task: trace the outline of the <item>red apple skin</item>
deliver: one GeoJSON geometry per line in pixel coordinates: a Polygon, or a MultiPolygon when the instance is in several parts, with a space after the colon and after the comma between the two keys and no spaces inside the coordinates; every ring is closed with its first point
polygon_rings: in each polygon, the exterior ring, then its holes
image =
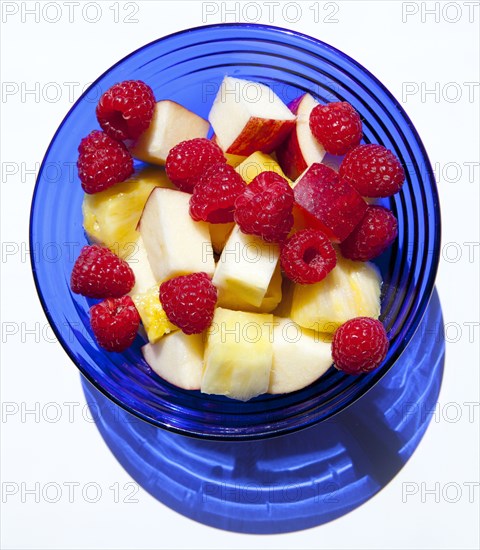
{"type": "Polygon", "coordinates": [[[232,144],[227,148],[226,153],[231,154],[247,156],[257,151],[265,153],[270,153],[278,147],[287,137],[294,128],[296,120],[281,120],[265,119],[257,117],[250,117],[250,119],[232,144]]]}
{"type": "Polygon", "coordinates": [[[296,179],[307,169],[307,164],[304,158],[298,141],[297,133],[294,129],[285,142],[281,144],[279,148],[276,151],[277,158],[280,165],[285,174],[292,180],[296,179]]]}
{"type": "MultiPolygon", "coordinates": [[[[307,164],[303,156],[298,140],[297,132],[295,128],[288,137],[278,148],[276,152],[277,159],[284,172],[290,179],[295,180],[306,170],[307,164]]],[[[297,115],[299,106],[306,94],[301,95],[287,105],[293,114],[297,115]]]]}
{"type": "Polygon", "coordinates": [[[333,242],[338,243],[346,239],[363,217],[367,208],[367,204],[359,193],[346,181],[339,177],[337,173],[327,166],[319,163],[314,163],[298,180],[295,184],[294,189],[295,202],[305,211],[307,220],[315,227],[323,230],[333,242]]]}

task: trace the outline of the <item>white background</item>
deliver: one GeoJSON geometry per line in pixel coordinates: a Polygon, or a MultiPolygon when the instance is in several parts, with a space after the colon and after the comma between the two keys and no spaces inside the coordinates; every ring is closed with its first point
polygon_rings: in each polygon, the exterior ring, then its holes
{"type": "Polygon", "coordinates": [[[70,503],[66,494],[58,503],[35,502],[33,497],[1,494],[1,548],[9,548],[133,548],[450,548],[479,548],[479,293],[479,52],[479,2],[437,2],[437,15],[428,12],[435,2],[363,1],[313,2],[269,3],[154,1],[102,2],[84,11],[85,2],[39,2],[40,16],[25,14],[35,2],[2,2],[1,47],[1,186],[2,270],[1,293],[2,322],[1,421],[1,490],[7,482],[30,487],[35,483],[96,482],[103,488],[103,498],[95,505],[78,496],[70,503]],[[108,487],[117,482],[122,486],[131,480],[111,454],[96,429],[80,412],[84,402],[78,372],[59,345],[53,342],[34,289],[27,250],[29,209],[37,167],[59,123],[85,86],[122,57],[151,40],[188,27],[227,21],[263,22],[291,28],[324,40],[354,57],[380,79],[402,103],[420,133],[436,171],[443,213],[443,244],[437,284],[448,331],[445,373],[436,414],[417,451],[402,471],[383,491],[357,510],[329,524],[298,533],[260,537],[217,531],[181,517],[141,490],[136,495],[138,503],[116,503],[108,487]],[[440,498],[419,493],[402,499],[405,482],[428,488],[440,483],[440,498]],[[45,404],[60,403],[62,413],[58,422],[49,422],[45,404]],[[450,482],[464,488],[456,503],[441,491],[450,482]],[[81,403],[70,423],[66,402],[81,403]],[[20,414],[38,403],[39,417],[20,414]],[[464,485],[477,482],[473,499],[464,485]],[[324,20],[335,10],[334,23],[324,20]]]}

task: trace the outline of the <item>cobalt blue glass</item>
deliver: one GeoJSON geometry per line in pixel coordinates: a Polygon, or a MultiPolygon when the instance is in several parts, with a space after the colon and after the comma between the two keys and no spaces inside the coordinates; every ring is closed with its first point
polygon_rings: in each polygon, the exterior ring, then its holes
{"type": "Polygon", "coordinates": [[[406,348],[420,323],[433,290],[440,249],[440,215],[437,191],[429,160],[417,132],[401,106],[377,79],[355,61],[336,49],[310,37],[279,28],[256,25],[233,24],[194,28],[152,42],[117,63],[96,81],[71,109],[52,140],[39,173],[32,204],[30,233],[31,249],[40,252],[32,256],[32,267],[39,295],[48,318],[60,342],[85,377],[99,390],[130,413],[161,428],[202,438],[239,440],[269,437],[289,433],[325,420],[353,403],[375,385],[395,363],[406,348]],[[379,143],[394,151],[406,169],[406,181],[400,194],[382,202],[393,210],[399,221],[399,236],[393,247],[378,260],[384,282],[382,294],[382,319],[388,331],[391,343],[387,358],[381,368],[367,375],[352,377],[331,369],[315,383],[303,390],[286,395],[262,396],[245,403],[176,388],[156,376],[142,359],[140,349],[144,341],[139,335],[131,349],[122,354],[106,353],[95,344],[88,322],[89,301],[69,291],[69,278],[76,255],[87,241],[83,231],[81,206],[83,194],[74,167],[79,140],[98,126],[95,116],[95,106],[100,94],[116,82],[128,79],[140,79],[151,85],[157,98],[175,100],[203,117],[207,116],[220,82],[226,74],[265,83],[287,102],[304,92],[310,92],[320,101],[349,101],[360,114],[363,121],[364,141],[379,143]]]}
{"type": "MultiPolygon", "coordinates": [[[[217,528],[244,533],[273,534],[289,532],[320,525],[348,513],[371,498],[390,482],[413,454],[435,413],[443,374],[445,346],[442,314],[438,295],[435,291],[420,325],[403,355],[375,387],[355,403],[330,419],[295,433],[277,437],[242,442],[214,441],[188,437],[160,429],[140,420],[114,404],[83,378],[83,388],[90,411],[103,438],[118,461],[138,484],[160,501],[186,517],[217,528]]],[[[406,484],[402,488],[402,501],[407,503],[414,493],[406,484]]]]}

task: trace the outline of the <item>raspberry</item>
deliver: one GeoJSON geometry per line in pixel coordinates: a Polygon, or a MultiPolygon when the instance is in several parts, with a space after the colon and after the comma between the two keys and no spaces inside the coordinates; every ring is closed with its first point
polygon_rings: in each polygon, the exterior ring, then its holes
{"type": "Polygon", "coordinates": [[[164,310],[169,320],[178,327],[186,334],[194,334],[203,332],[211,324],[217,299],[217,290],[206,273],[200,272],[173,278],[164,282],[160,286],[159,296],[164,310]]]}
{"type": "Polygon", "coordinates": [[[128,293],[134,287],[135,279],[133,272],[128,264],[123,260],[111,252],[108,248],[97,245],[89,245],[83,247],[74,265],[71,275],[71,288],[74,293],[80,294],[88,297],[95,298],[120,297],[128,293]]]}
{"type": "Polygon", "coordinates": [[[373,205],[367,207],[366,213],[362,220],[356,227],[346,240],[341,243],[340,247],[343,256],[351,260],[368,261],[378,256],[388,248],[396,238],[398,233],[398,225],[397,220],[391,211],[381,206],[373,205]]]}
{"type": "Polygon", "coordinates": [[[338,328],[334,335],[332,346],[332,356],[336,368],[348,374],[357,374],[369,372],[377,368],[385,358],[389,347],[389,342],[385,329],[380,321],[366,317],[358,317],[348,321],[338,328]]]}
{"type": "Polygon", "coordinates": [[[90,317],[92,330],[99,345],[108,351],[113,352],[121,352],[128,348],[133,342],[136,336],[140,322],[140,317],[132,299],[128,296],[124,296],[120,298],[109,298],[95,305],[90,308],[90,317]]]}
{"type": "Polygon", "coordinates": [[[302,284],[311,284],[316,283],[324,279],[329,272],[335,267],[337,261],[335,250],[326,235],[321,230],[305,229],[295,233],[292,237],[290,237],[282,247],[280,259],[282,268],[288,278],[297,283],[302,284]]]}
{"type": "Polygon", "coordinates": [[[171,148],[166,160],[166,173],[170,179],[180,190],[191,193],[199,180],[206,170],[211,166],[218,163],[226,163],[226,159],[220,147],[210,140],[205,138],[197,138],[184,141],[171,148]]]}
{"type": "Polygon", "coordinates": [[[234,219],[239,226],[242,232],[259,236],[266,242],[281,242],[285,240],[293,225],[293,216],[292,211],[294,199],[293,191],[283,177],[272,171],[267,171],[261,173],[253,179],[251,183],[247,185],[242,194],[236,199],[234,219]]]}
{"type": "Polygon", "coordinates": [[[316,139],[320,142],[328,153],[336,155],[343,155],[360,143],[362,136],[362,123],[359,115],[355,109],[347,102],[335,102],[324,105],[318,105],[311,111],[309,122],[311,131],[316,139]]]}
{"type": "Polygon", "coordinates": [[[225,223],[234,221],[234,209],[235,199],[244,191],[245,183],[239,174],[229,165],[225,163],[218,163],[207,169],[195,186],[190,201],[190,215],[196,221],[207,221],[211,223],[225,223]]]}
{"type": "Polygon", "coordinates": [[[367,144],[358,146],[346,155],[341,164],[339,170],[340,175],[346,179],[362,195],[366,197],[387,197],[392,195],[400,190],[405,178],[405,174],[403,168],[398,159],[391,151],[381,145],[373,144],[367,144]]]}
{"type": "Polygon", "coordinates": [[[79,153],[77,164],[78,172],[82,185],[83,190],[87,193],[92,194],[105,190],[115,184],[125,180],[132,175],[134,171],[133,164],[133,158],[123,143],[113,139],[103,132],[97,130],[91,132],[87,137],[82,139],[78,149],[79,153]]]}
{"type": "Polygon", "coordinates": [[[155,104],[155,98],[152,89],[142,81],[129,80],[115,84],[102,95],[96,109],[96,113],[99,124],[108,135],[118,140],[136,139],[148,128],[153,116],[155,104]]]}

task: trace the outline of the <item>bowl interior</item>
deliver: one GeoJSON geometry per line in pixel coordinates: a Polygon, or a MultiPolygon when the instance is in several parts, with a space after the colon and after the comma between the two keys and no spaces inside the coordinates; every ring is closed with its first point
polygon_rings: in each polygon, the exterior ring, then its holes
{"type": "Polygon", "coordinates": [[[414,127],[399,104],[375,78],[357,63],[334,48],[306,36],[273,27],[235,24],[196,28],[169,36],[147,45],[121,61],[100,77],[73,107],[59,128],[45,157],[36,185],[32,206],[30,236],[32,250],[40,251],[31,260],[39,295],[48,317],[62,345],[81,371],[95,386],[128,411],[158,426],[185,434],[210,438],[242,439],[264,437],[290,432],[326,419],[350,404],[372,387],[390,368],[405,348],[419,324],[432,291],[438,262],[440,221],[437,192],[427,156],[414,127]],[[145,342],[139,335],[133,347],[123,354],[108,354],[97,346],[89,328],[87,299],[71,293],[69,286],[70,272],[81,247],[88,243],[83,231],[81,206],[83,195],[76,173],[77,148],[81,138],[98,126],[95,116],[95,106],[100,94],[116,82],[127,79],[140,79],[151,85],[157,98],[175,100],[203,117],[207,116],[220,82],[226,74],[266,83],[287,103],[307,90],[322,102],[349,101],[362,116],[365,142],[379,143],[393,150],[406,168],[407,179],[401,193],[383,203],[393,210],[399,221],[399,236],[394,246],[377,261],[383,277],[382,317],[391,338],[390,350],[382,368],[372,373],[358,377],[345,376],[332,368],[310,387],[292,394],[260,397],[245,403],[175,388],[155,375],[141,357],[140,347],[145,342]]]}

